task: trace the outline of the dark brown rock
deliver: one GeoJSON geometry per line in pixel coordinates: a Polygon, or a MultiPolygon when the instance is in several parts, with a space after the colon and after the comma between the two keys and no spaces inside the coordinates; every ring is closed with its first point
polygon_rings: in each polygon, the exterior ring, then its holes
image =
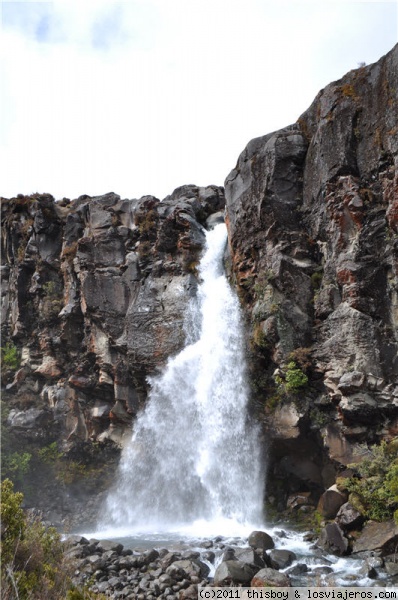
{"type": "Polygon", "coordinates": [[[319,501],[317,509],[320,514],[327,519],[332,519],[336,516],[340,508],[347,500],[347,494],[344,493],[338,490],[337,486],[333,485],[327,490],[323,493],[319,501]]]}
{"type": "Polygon", "coordinates": [[[296,557],[295,553],[291,551],[283,549],[272,549],[270,553],[269,552],[270,566],[274,569],[278,570],[280,569],[284,569],[292,564],[296,557]]]}
{"type": "Polygon", "coordinates": [[[249,586],[249,584],[252,580],[254,575],[260,570],[260,568],[241,561],[233,560],[221,562],[215,571],[214,580],[214,585],[222,587],[229,586],[232,584],[242,584],[245,586],[249,586]]]}
{"type": "Polygon", "coordinates": [[[338,525],[344,530],[350,530],[354,529],[358,527],[363,523],[364,519],[363,515],[349,502],[345,502],[340,508],[336,516],[335,520],[338,525]]]}
{"type": "Polygon", "coordinates": [[[249,535],[248,542],[249,546],[255,549],[260,549],[264,551],[270,549],[274,548],[275,545],[273,540],[270,535],[265,532],[261,531],[254,531],[249,535]]]}
{"type": "Polygon", "coordinates": [[[328,552],[341,556],[348,553],[348,541],[345,537],[342,530],[337,523],[328,523],[322,530],[318,542],[317,542],[319,546],[328,552]]]}
{"type": "Polygon", "coordinates": [[[398,525],[396,525],[394,521],[389,521],[380,523],[371,521],[369,521],[365,526],[359,538],[355,542],[353,546],[353,553],[357,553],[369,551],[377,551],[384,555],[394,552],[398,541],[398,525]]]}

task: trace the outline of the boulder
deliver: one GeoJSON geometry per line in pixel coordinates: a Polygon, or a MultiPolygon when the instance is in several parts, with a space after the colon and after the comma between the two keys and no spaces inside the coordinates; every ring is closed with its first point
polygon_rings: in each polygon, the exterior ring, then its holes
{"type": "Polygon", "coordinates": [[[372,579],[376,579],[379,575],[381,570],[383,569],[384,563],[383,559],[379,557],[370,557],[365,559],[363,564],[360,570],[359,569],[359,574],[365,577],[372,579]]]}
{"type": "Polygon", "coordinates": [[[382,523],[371,521],[366,523],[359,538],[354,542],[353,549],[354,554],[363,552],[378,551],[382,556],[396,551],[395,550],[398,542],[398,526],[392,519],[391,521],[381,522],[382,523]]]}
{"type": "Polygon", "coordinates": [[[239,548],[235,550],[235,555],[236,559],[242,562],[252,564],[261,568],[265,567],[265,563],[263,559],[253,548],[239,548]]]}
{"type": "Polygon", "coordinates": [[[299,509],[304,506],[309,506],[313,505],[311,498],[311,492],[298,492],[290,495],[287,500],[287,508],[292,511],[299,509]]]}
{"type": "Polygon", "coordinates": [[[68,547],[70,546],[81,545],[87,545],[89,544],[89,540],[83,536],[82,536],[78,534],[72,534],[67,537],[64,541],[64,545],[68,547]]]}
{"type": "Polygon", "coordinates": [[[178,599],[181,600],[197,600],[198,596],[198,586],[197,584],[193,584],[191,585],[190,585],[186,588],[180,591],[179,594],[178,599]]]}
{"type": "Polygon", "coordinates": [[[215,571],[214,580],[214,585],[222,587],[230,586],[233,584],[242,584],[248,587],[254,576],[260,569],[253,565],[235,560],[221,562],[215,571]]]}
{"type": "Polygon", "coordinates": [[[349,502],[345,502],[340,508],[337,513],[335,520],[336,522],[343,530],[348,531],[356,528],[362,525],[364,519],[363,515],[349,502]]]}
{"type": "Polygon", "coordinates": [[[286,568],[291,565],[293,561],[297,558],[295,553],[291,551],[283,549],[272,549],[269,555],[270,563],[272,568],[277,570],[286,568]]]}
{"type": "Polygon", "coordinates": [[[341,556],[347,554],[348,550],[348,541],[345,537],[342,530],[337,523],[328,523],[322,530],[319,538],[317,544],[319,546],[329,553],[334,554],[341,556]]]}
{"type": "Polygon", "coordinates": [[[209,550],[208,550],[202,554],[203,561],[204,560],[205,560],[213,564],[214,564],[216,555],[215,554],[213,551],[209,550]]]}
{"type": "Polygon", "coordinates": [[[385,569],[388,575],[392,577],[398,576],[398,563],[394,561],[386,561],[385,564],[385,569]]]}
{"type": "Polygon", "coordinates": [[[236,556],[235,555],[235,549],[233,548],[226,548],[222,554],[221,558],[221,562],[227,561],[230,560],[237,560],[236,556]]]}
{"type": "Polygon", "coordinates": [[[275,544],[270,535],[265,532],[261,531],[253,531],[248,538],[248,545],[255,549],[260,549],[264,551],[270,549],[274,548],[275,544]]]}
{"type": "Polygon", "coordinates": [[[197,559],[192,559],[188,560],[187,559],[183,560],[178,560],[172,563],[171,567],[165,570],[169,574],[173,568],[181,569],[186,572],[190,576],[197,576],[201,578],[206,578],[210,571],[210,568],[204,562],[197,559]]]}
{"type": "Polygon", "coordinates": [[[264,568],[257,572],[253,578],[250,583],[251,587],[291,587],[291,584],[289,576],[278,571],[270,568],[264,568]]]}
{"type": "Polygon", "coordinates": [[[299,576],[307,572],[308,572],[308,567],[306,563],[297,563],[297,564],[289,568],[286,572],[287,575],[298,576],[299,576]]]}
{"type": "Polygon", "coordinates": [[[118,553],[116,554],[121,554],[121,553],[123,549],[123,545],[120,543],[110,540],[101,540],[96,544],[96,549],[102,552],[112,551],[118,553]]]}
{"type": "Polygon", "coordinates": [[[347,495],[339,490],[336,485],[334,485],[324,492],[320,498],[317,509],[320,514],[327,519],[331,519],[336,516],[340,508],[347,500],[347,495]]]}

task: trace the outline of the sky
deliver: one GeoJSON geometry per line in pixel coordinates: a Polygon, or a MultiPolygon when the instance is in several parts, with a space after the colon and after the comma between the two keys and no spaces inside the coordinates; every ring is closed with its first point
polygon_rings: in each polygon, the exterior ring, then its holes
{"type": "Polygon", "coordinates": [[[385,54],[398,42],[398,0],[130,0],[125,2],[94,0],[27,1],[1,2],[0,195],[10,197],[20,193],[51,193],[56,199],[103,194],[112,191],[128,199],[150,194],[161,199],[183,184],[222,185],[249,140],[294,123],[322,88],[362,63],[371,64],[385,54]]]}

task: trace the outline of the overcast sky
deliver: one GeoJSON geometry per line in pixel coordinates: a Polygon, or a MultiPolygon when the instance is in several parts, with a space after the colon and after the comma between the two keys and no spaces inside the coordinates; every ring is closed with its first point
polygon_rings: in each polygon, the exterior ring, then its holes
{"type": "Polygon", "coordinates": [[[161,199],[181,184],[221,185],[249,140],[295,122],[321,88],[362,63],[374,63],[398,41],[398,1],[314,0],[132,0],[125,2],[94,0],[43,2],[14,2],[1,2],[2,30],[0,195],[9,197],[18,193],[49,192],[57,198],[101,194],[111,191],[132,199],[151,193],[161,199]]]}

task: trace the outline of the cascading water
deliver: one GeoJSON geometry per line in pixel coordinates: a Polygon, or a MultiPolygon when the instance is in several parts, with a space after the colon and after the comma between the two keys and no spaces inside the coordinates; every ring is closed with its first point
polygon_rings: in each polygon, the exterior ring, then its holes
{"type": "Polygon", "coordinates": [[[117,486],[108,497],[106,505],[106,517],[107,525],[128,527],[136,531],[170,531],[180,529],[196,522],[210,522],[221,527],[227,522],[253,526],[261,523],[264,473],[262,472],[261,451],[258,430],[248,419],[243,336],[239,304],[229,285],[223,272],[222,259],[226,241],[226,227],[223,223],[207,233],[207,248],[199,268],[201,279],[197,297],[192,302],[187,320],[187,345],[179,354],[169,360],[163,374],[150,379],[151,391],[145,410],[136,419],[132,439],[123,452],[117,486]]]}

